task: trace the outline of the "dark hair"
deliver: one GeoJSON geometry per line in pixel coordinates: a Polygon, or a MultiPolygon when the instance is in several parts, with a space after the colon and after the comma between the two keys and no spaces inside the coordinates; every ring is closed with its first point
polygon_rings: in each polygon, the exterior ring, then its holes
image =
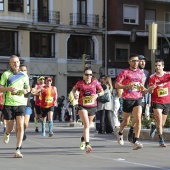
{"type": "Polygon", "coordinates": [[[129,59],[133,58],[134,57],[138,57],[140,56],[136,53],[131,53],[129,57],[129,59]]]}
{"type": "Polygon", "coordinates": [[[19,66],[22,67],[26,67],[27,69],[27,66],[23,64],[19,66]]]}
{"type": "Polygon", "coordinates": [[[164,65],[164,60],[162,59],[156,59],[155,63],[159,62],[163,64],[161,65],[164,65]]]}
{"type": "Polygon", "coordinates": [[[86,67],[84,70],[84,74],[86,70],[91,70],[92,71],[91,67],[86,67]]]}

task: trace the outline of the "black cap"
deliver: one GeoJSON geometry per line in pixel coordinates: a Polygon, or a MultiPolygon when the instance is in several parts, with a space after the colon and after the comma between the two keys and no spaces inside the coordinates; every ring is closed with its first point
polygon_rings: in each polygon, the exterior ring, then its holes
{"type": "Polygon", "coordinates": [[[139,60],[147,60],[147,58],[142,55],[137,56],[139,57],[139,60]]]}

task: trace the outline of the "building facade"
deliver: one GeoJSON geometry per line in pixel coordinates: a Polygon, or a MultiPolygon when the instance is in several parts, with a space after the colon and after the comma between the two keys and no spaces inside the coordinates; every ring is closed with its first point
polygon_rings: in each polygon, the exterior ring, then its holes
{"type": "Polygon", "coordinates": [[[108,28],[107,41],[107,47],[108,67],[112,68],[116,71],[115,76],[118,74],[120,69],[123,68],[128,67],[128,57],[130,53],[135,53],[143,55],[148,58],[146,67],[150,72],[151,68],[151,52],[148,48],[148,24],[154,22],[158,24],[158,40],[157,42],[158,46],[155,52],[155,58],[161,58],[165,60],[165,69],[169,71],[170,65],[170,61],[169,46],[166,37],[169,41],[170,35],[170,0],[139,0],[141,1],[135,0],[108,0],[107,3],[108,28]],[[130,42],[131,31],[135,29],[137,31],[136,42],[130,42]]]}
{"type": "Polygon", "coordinates": [[[66,96],[78,79],[82,78],[83,73],[82,66],[82,55],[86,54],[91,61],[91,66],[96,77],[99,77],[99,70],[102,64],[102,60],[103,52],[102,48],[103,34],[103,12],[104,0],[7,0],[9,1],[3,0],[0,3],[0,33],[1,37],[0,42],[0,74],[8,68],[9,57],[13,54],[18,55],[23,63],[27,65],[30,77],[36,77],[40,75],[47,76],[52,76],[54,85],[58,88],[59,97],[62,95],[66,96]]]}

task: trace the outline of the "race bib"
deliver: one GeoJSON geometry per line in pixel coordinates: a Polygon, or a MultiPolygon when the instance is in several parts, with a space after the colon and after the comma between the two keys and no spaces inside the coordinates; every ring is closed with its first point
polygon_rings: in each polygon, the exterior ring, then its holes
{"type": "Polygon", "coordinates": [[[84,96],[83,99],[83,106],[86,106],[94,104],[94,101],[92,96],[84,96]]]}
{"type": "Polygon", "coordinates": [[[157,93],[158,91],[158,97],[163,97],[168,95],[168,88],[161,88],[159,89],[158,89],[157,93]]]}
{"type": "Polygon", "coordinates": [[[28,98],[24,98],[24,105],[27,105],[28,102],[28,98]]]}
{"type": "Polygon", "coordinates": [[[140,82],[132,82],[134,83],[130,83],[134,86],[133,87],[132,91],[140,91],[140,82]]]}
{"type": "Polygon", "coordinates": [[[51,103],[53,101],[53,97],[46,97],[45,100],[46,103],[51,103]]]}

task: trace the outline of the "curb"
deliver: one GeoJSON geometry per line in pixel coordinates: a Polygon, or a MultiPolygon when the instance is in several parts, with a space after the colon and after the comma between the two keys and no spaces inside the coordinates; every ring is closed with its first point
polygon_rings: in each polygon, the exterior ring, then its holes
{"type": "MultiPolygon", "coordinates": [[[[159,140],[157,132],[155,134],[154,138],[152,139],[149,134],[150,134],[150,129],[141,129],[140,136],[141,139],[154,140],[159,140]]],[[[164,129],[163,132],[163,136],[166,141],[170,141],[170,130],[168,129],[164,129]]],[[[125,128],[123,134],[123,135],[126,139],[129,131],[129,128],[125,128]]]]}

